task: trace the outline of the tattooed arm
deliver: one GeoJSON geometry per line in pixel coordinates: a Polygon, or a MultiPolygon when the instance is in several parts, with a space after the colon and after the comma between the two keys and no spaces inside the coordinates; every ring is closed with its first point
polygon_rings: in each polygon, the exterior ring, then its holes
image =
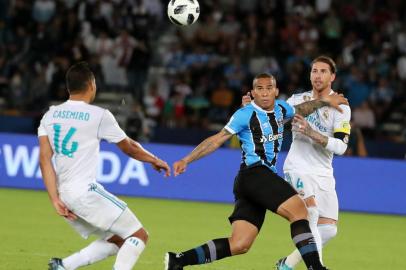
{"type": "Polygon", "coordinates": [[[226,130],[227,129],[222,129],[220,132],[206,139],[202,142],[191,152],[186,156],[173,164],[174,174],[176,176],[185,171],[188,164],[205,156],[213,152],[217,149],[226,141],[233,135],[226,130]]]}
{"type": "Polygon", "coordinates": [[[319,108],[326,106],[328,106],[332,107],[336,109],[340,112],[342,112],[342,110],[339,106],[339,105],[344,104],[348,105],[348,101],[344,96],[335,94],[336,95],[330,95],[321,99],[305,102],[294,106],[297,114],[299,114],[305,117],[307,116],[319,108]]]}
{"type": "Polygon", "coordinates": [[[293,106],[295,107],[295,111],[296,113],[305,117],[309,115],[313,112],[319,108],[330,105],[326,102],[321,100],[312,100],[314,101],[309,101],[293,106]]]}
{"type": "Polygon", "coordinates": [[[306,136],[312,139],[316,143],[320,145],[324,148],[338,155],[342,155],[346,151],[347,147],[349,133],[339,132],[334,133],[334,137],[329,137],[324,135],[313,129],[303,116],[296,114],[293,120],[292,126],[292,130],[301,133],[306,136]]]}

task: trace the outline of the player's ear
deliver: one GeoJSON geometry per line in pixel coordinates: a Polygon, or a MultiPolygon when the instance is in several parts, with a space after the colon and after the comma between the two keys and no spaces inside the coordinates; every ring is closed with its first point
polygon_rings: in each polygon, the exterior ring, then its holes
{"type": "Polygon", "coordinates": [[[275,88],[275,96],[276,98],[279,94],[279,88],[275,88]]]}
{"type": "Polygon", "coordinates": [[[251,89],[248,93],[247,91],[247,95],[249,92],[249,96],[252,98],[250,99],[254,99],[255,93],[254,89],[251,89]]]}
{"type": "Polygon", "coordinates": [[[334,72],[331,77],[331,83],[333,83],[334,79],[335,81],[336,75],[334,72]]]}

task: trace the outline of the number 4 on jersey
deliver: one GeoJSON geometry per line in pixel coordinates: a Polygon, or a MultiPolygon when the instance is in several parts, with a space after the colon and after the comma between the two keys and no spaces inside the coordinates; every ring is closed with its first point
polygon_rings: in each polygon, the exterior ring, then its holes
{"type": "Polygon", "coordinates": [[[296,188],[299,189],[303,189],[304,187],[304,185],[303,180],[302,182],[300,178],[298,178],[296,184],[296,188]]]}
{"type": "Polygon", "coordinates": [[[71,127],[66,135],[63,139],[61,146],[60,143],[60,139],[61,125],[59,124],[55,124],[53,125],[54,131],[54,140],[55,152],[59,154],[60,154],[73,158],[73,153],[77,151],[78,147],[78,142],[74,141],[72,142],[71,149],[67,149],[67,146],[72,137],[76,131],[77,129],[73,127],[71,127]]]}

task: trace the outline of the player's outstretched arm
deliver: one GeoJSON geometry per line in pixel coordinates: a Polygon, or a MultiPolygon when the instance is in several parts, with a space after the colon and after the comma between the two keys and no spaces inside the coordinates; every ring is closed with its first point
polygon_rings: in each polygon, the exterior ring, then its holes
{"type": "Polygon", "coordinates": [[[163,171],[165,172],[164,176],[166,177],[170,176],[170,168],[168,164],[164,161],[160,159],[145,149],[137,142],[128,137],[125,138],[125,139],[117,143],[117,145],[121,150],[124,153],[130,157],[138,160],[144,162],[150,163],[153,167],[153,168],[159,172],[163,171]]]}
{"type": "Polygon", "coordinates": [[[76,215],[71,212],[60,199],[57,189],[56,178],[56,174],[52,162],[53,151],[50,144],[47,136],[39,136],[40,154],[40,167],[44,183],[48,193],[50,199],[57,213],[61,216],[63,216],[71,220],[77,219],[76,215]]]}
{"type": "Polygon", "coordinates": [[[185,172],[186,168],[188,164],[205,156],[213,152],[217,149],[226,141],[231,138],[232,134],[227,131],[226,129],[222,129],[221,131],[214,135],[209,137],[202,142],[191,152],[186,156],[173,164],[174,176],[176,176],[184,172],[185,172]]]}
{"type": "Polygon", "coordinates": [[[338,111],[342,113],[343,111],[340,107],[341,104],[348,105],[348,101],[343,95],[339,94],[333,94],[328,96],[321,99],[314,100],[305,102],[294,106],[295,108],[296,113],[302,116],[306,117],[317,109],[325,106],[329,106],[334,108],[338,110],[338,111]]]}

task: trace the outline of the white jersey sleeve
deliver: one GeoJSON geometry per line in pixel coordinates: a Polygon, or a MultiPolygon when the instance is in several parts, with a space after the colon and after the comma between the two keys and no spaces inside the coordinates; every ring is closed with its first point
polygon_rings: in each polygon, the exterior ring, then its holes
{"type": "Polygon", "coordinates": [[[350,122],[351,116],[351,111],[349,106],[347,105],[340,105],[340,108],[344,111],[341,113],[335,110],[335,114],[333,126],[333,133],[341,132],[349,135],[351,130],[350,122]]]}
{"type": "Polygon", "coordinates": [[[293,95],[286,100],[286,101],[289,105],[293,107],[294,106],[296,105],[295,100],[295,95],[293,95]]]}
{"type": "Polygon", "coordinates": [[[127,137],[126,133],[120,128],[118,123],[113,115],[109,110],[105,110],[104,114],[103,114],[102,118],[98,132],[98,137],[107,141],[111,143],[117,143],[123,140],[127,137]]]}
{"type": "Polygon", "coordinates": [[[45,120],[47,117],[49,113],[49,111],[46,113],[45,113],[40,122],[40,124],[38,128],[37,135],[38,137],[42,136],[46,136],[48,135],[45,124],[46,120],[45,120]]]}

